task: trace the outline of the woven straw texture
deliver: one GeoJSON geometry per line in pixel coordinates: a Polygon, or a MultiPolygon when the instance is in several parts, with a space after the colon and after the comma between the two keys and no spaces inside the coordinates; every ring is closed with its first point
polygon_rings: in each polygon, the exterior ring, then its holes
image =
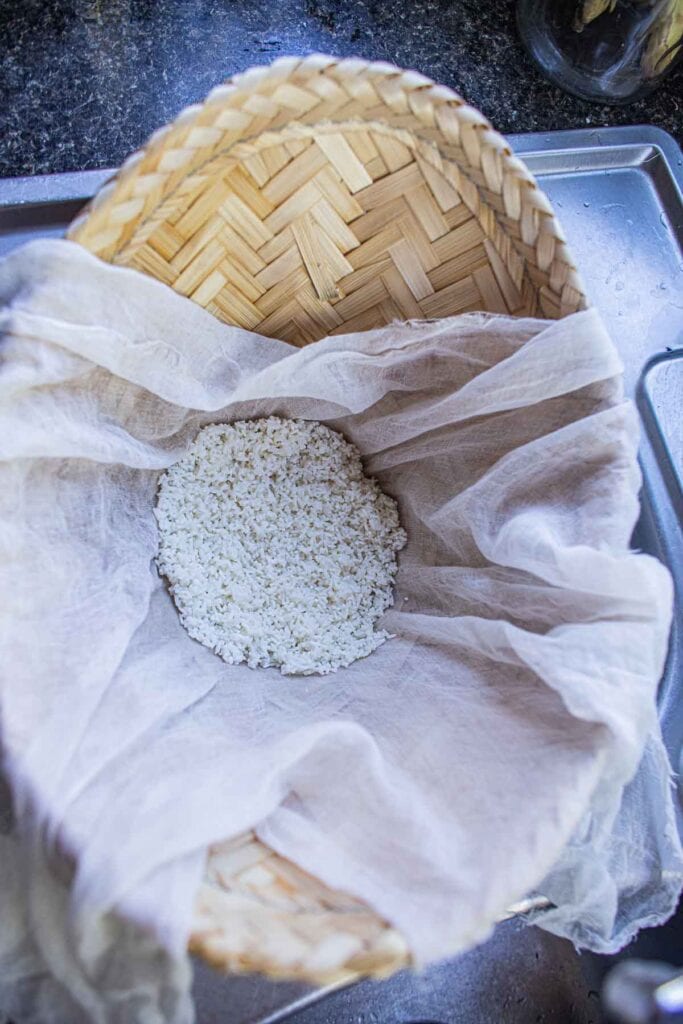
{"type": "MultiPolygon", "coordinates": [[[[145,271],[226,321],[301,346],[331,334],[375,328],[397,319],[444,317],[475,309],[556,319],[585,306],[583,290],[548,199],[491,125],[451,90],[387,64],[316,56],[286,59],[236,76],[154,135],[142,150],[132,155],[71,226],[68,236],[105,260],[145,271]]],[[[198,898],[190,948],[215,966],[229,972],[258,972],[281,978],[336,984],[360,975],[386,976],[410,962],[404,939],[361,902],[331,890],[273,852],[250,833],[211,849],[198,898]]]]}

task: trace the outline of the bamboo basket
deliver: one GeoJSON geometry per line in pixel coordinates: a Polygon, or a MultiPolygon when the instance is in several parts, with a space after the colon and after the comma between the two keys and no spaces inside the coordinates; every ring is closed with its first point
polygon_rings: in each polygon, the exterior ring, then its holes
{"type": "MultiPolygon", "coordinates": [[[[67,235],[106,261],[143,271],[203,306],[223,321],[302,346],[331,334],[371,329],[399,319],[443,317],[473,310],[556,319],[584,307],[586,298],[551,206],[527,169],[485,119],[451,90],[388,64],[318,56],[286,58],[235,76],[153,135],[143,149],[132,155],[72,224],[67,235]]],[[[324,886],[248,833],[211,849],[196,904],[190,949],[224,972],[259,972],[277,978],[336,984],[360,975],[387,976],[410,962],[406,945],[399,933],[358,900],[324,886]]]]}

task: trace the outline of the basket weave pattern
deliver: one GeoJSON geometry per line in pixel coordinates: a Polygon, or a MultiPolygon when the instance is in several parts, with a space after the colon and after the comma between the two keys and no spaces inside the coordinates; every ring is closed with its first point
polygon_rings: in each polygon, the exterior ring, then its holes
{"type": "Polygon", "coordinates": [[[317,58],[289,59],[244,73],[210,94],[204,106],[187,109],[176,122],[156,133],[142,152],[135,154],[70,229],[70,236],[104,259],[149,273],[229,322],[301,345],[334,332],[368,329],[398,318],[440,317],[474,309],[559,318],[583,305],[582,289],[548,200],[488,122],[449,90],[390,66],[317,58]]]}
{"type": "MultiPolygon", "coordinates": [[[[548,199],[491,125],[451,90],[387,64],[316,56],[286,59],[236,76],[154,135],[142,150],[132,155],[71,226],[68,236],[105,260],[144,271],[195,301],[224,321],[302,346],[330,334],[375,328],[397,319],[434,318],[475,310],[558,318],[585,306],[583,290],[548,199]]],[[[333,983],[363,974],[382,977],[409,962],[404,939],[361,902],[325,887],[248,833],[211,849],[197,901],[191,949],[222,970],[333,983]]]]}

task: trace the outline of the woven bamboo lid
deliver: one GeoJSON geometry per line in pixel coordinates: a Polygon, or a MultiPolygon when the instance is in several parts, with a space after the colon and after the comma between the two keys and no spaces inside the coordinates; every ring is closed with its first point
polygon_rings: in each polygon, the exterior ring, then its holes
{"type": "MultiPolygon", "coordinates": [[[[330,334],[369,329],[398,319],[442,317],[476,309],[557,319],[586,305],[582,287],[547,197],[490,124],[451,90],[387,64],[318,56],[281,59],[269,67],[251,69],[214,90],[202,105],[190,107],[132,156],[69,228],[68,236],[105,260],[145,272],[192,299],[224,321],[303,346],[330,334]]],[[[250,833],[211,849],[197,901],[191,949],[222,970],[331,983],[362,975],[386,976],[410,961],[402,937],[361,902],[328,888],[276,854],[250,833]]]]}

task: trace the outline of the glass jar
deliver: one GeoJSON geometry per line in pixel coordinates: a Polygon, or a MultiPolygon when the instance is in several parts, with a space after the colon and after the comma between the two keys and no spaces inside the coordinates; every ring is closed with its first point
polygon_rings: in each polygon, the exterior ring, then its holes
{"type": "Polygon", "coordinates": [[[517,17],[520,34],[529,52],[546,76],[567,91],[585,99],[606,103],[628,103],[652,91],[672,69],[683,53],[683,0],[518,0],[517,17]]]}

